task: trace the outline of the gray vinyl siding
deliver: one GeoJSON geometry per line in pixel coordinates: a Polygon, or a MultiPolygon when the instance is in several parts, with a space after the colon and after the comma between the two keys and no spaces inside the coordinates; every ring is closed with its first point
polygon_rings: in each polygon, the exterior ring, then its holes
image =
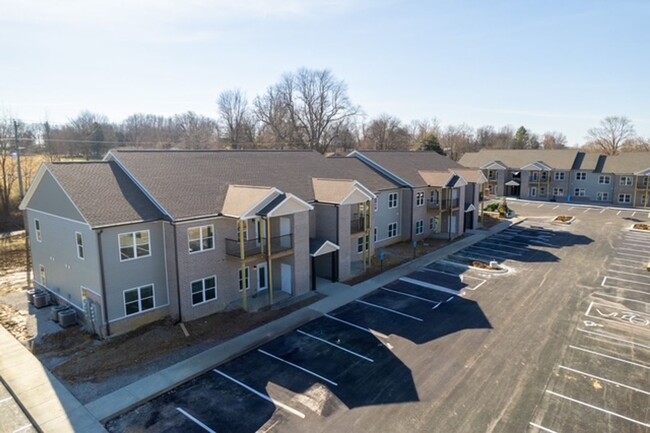
{"type": "Polygon", "coordinates": [[[393,222],[398,222],[398,233],[401,233],[401,219],[403,212],[401,212],[401,206],[389,209],[388,206],[390,193],[398,193],[398,204],[401,199],[400,189],[392,189],[390,190],[386,190],[376,193],[378,202],[377,210],[374,214],[373,227],[371,229],[371,242],[374,236],[373,231],[375,226],[377,229],[377,242],[375,243],[375,247],[381,247],[397,243],[401,241],[401,237],[397,236],[392,238],[388,238],[388,225],[393,222]]]}
{"type": "MultiPolygon", "coordinates": [[[[633,206],[633,201],[635,197],[635,188],[636,176],[631,173],[629,174],[622,174],[612,175],[614,184],[612,202],[614,205],[622,207],[633,206]],[[618,202],[618,198],[619,194],[629,194],[631,198],[631,202],[628,204],[618,202]],[[628,177],[632,179],[632,185],[620,185],[620,181],[622,177],[628,177]]],[[[640,206],[640,200],[641,199],[637,198],[636,206],[640,206]]]]}
{"type": "Polygon", "coordinates": [[[105,228],[101,232],[101,237],[105,278],[105,285],[109,323],[116,321],[122,321],[119,327],[128,330],[168,313],[169,307],[169,300],[165,261],[165,255],[162,222],[152,222],[105,228]],[[120,262],[119,234],[135,232],[149,230],[151,255],[144,257],[120,262]],[[154,310],[150,310],[126,317],[123,291],[144,286],[154,284],[154,310]]]}
{"type": "Polygon", "coordinates": [[[35,191],[29,202],[28,207],[62,217],[85,223],[85,220],[51,174],[47,171],[45,171],[42,179],[35,191]]]}
{"type": "Polygon", "coordinates": [[[47,283],[45,287],[51,291],[57,297],[83,310],[81,287],[85,287],[97,293],[101,293],[98,251],[96,234],[87,224],[64,219],[27,209],[26,214],[33,267],[34,281],[41,285],[40,264],[45,267],[47,283]],[[84,260],[80,259],[77,254],[75,232],[81,233],[83,237],[84,253],[84,260]],[[34,226],[34,219],[39,219],[41,230],[41,242],[37,241],[34,226]]]}
{"type": "Polygon", "coordinates": [[[613,183],[617,180],[614,175],[605,173],[595,173],[590,171],[580,170],[572,170],[570,173],[569,191],[568,192],[573,202],[592,202],[598,204],[611,203],[613,197],[614,187],[613,183]],[[609,200],[605,201],[597,201],[597,192],[609,192],[609,200]],[[610,175],[610,184],[599,184],[599,175],[610,175]],[[579,197],[575,196],[575,188],[585,188],[585,197],[579,197]],[[576,180],[576,173],[581,172],[586,173],[586,180],[576,180]]]}

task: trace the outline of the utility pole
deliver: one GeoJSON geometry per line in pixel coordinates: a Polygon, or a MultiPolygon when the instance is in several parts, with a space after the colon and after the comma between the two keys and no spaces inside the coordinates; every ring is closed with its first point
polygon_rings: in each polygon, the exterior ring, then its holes
{"type": "Polygon", "coordinates": [[[15,149],[17,161],[17,171],[19,184],[20,200],[22,201],[24,195],[23,182],[21,168],[20,152],[18,136],[18,125],[15,119],[13,122],[15,135],[15,149]]]}

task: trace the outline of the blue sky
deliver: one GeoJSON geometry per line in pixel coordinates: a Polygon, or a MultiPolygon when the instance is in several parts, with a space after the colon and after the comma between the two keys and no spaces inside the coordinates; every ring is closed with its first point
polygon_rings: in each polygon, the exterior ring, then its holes
{"type": "Polygon", "coordinates": [[[650,0],[582,1],[485,0],[463,1],[313,0],[112,0],[0,0],[0,116],[13,116],[30,121],[66,122],[84,108],[104,114],[116,122],[137,111],[167,115],[190,110],[216,117],[216,98],[223,89],[240,88],[251,98],[279,79],[282,73],[302,67],[327,68],[347,83],[352,101],[362,107],[369,118],[386,112],[404,120],[438,118],[443,125],[465,123],[473,127],[485,125],[524,127],[539,133],[552,129],[566,133],[570,144],[583,143],[587,130],[607,115],[628,115],[641,136],[650,136],[650,0]]]}

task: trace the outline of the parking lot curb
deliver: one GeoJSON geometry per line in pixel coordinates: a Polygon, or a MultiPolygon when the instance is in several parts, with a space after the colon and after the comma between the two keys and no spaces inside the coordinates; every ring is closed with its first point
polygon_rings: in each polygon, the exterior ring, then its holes
{"type": "Polygon", "coordinates": [[[85,407],[99,420],[103,423],[131,410],[156,397],[210,370],[297,328],[366,295],[388,283],[431,263],[481,241],[492,235],[522,222],[527,218],[516,218],[511,221],[504,221],[483,232],[476,232],[451,244],[389,270],[354,286],[348,291],[344,291],[328,297],[253,330],[215,346],[205,351],[144,378],[89,403],[85,407]]]}

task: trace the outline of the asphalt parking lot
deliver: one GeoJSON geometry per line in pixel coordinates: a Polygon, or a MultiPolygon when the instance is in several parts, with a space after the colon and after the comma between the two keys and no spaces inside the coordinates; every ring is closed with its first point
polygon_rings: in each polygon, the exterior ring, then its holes
{"type": "Polygon", "coordinates": [[[650,235],[627,231],[633,220],[648,221],[648,213],[545,204],[510,203],[520,215],[531,215],[529,220],[463,250],[445,260],[433,263],[229,362],[107,423],[108,431],[188,431],[207,432],[302,431],[543,432],[594,432],[647,431],[650,420],[650,349],[647,305],[650,301],[650,275],[643,266],[650,258],[650,235]],[[473,260],[497,261],[510,272],[493,274],[462,266],[473,260]],[[549,219],[558,214],[577,216],[569,226],[551,224],[549,219]]]}

